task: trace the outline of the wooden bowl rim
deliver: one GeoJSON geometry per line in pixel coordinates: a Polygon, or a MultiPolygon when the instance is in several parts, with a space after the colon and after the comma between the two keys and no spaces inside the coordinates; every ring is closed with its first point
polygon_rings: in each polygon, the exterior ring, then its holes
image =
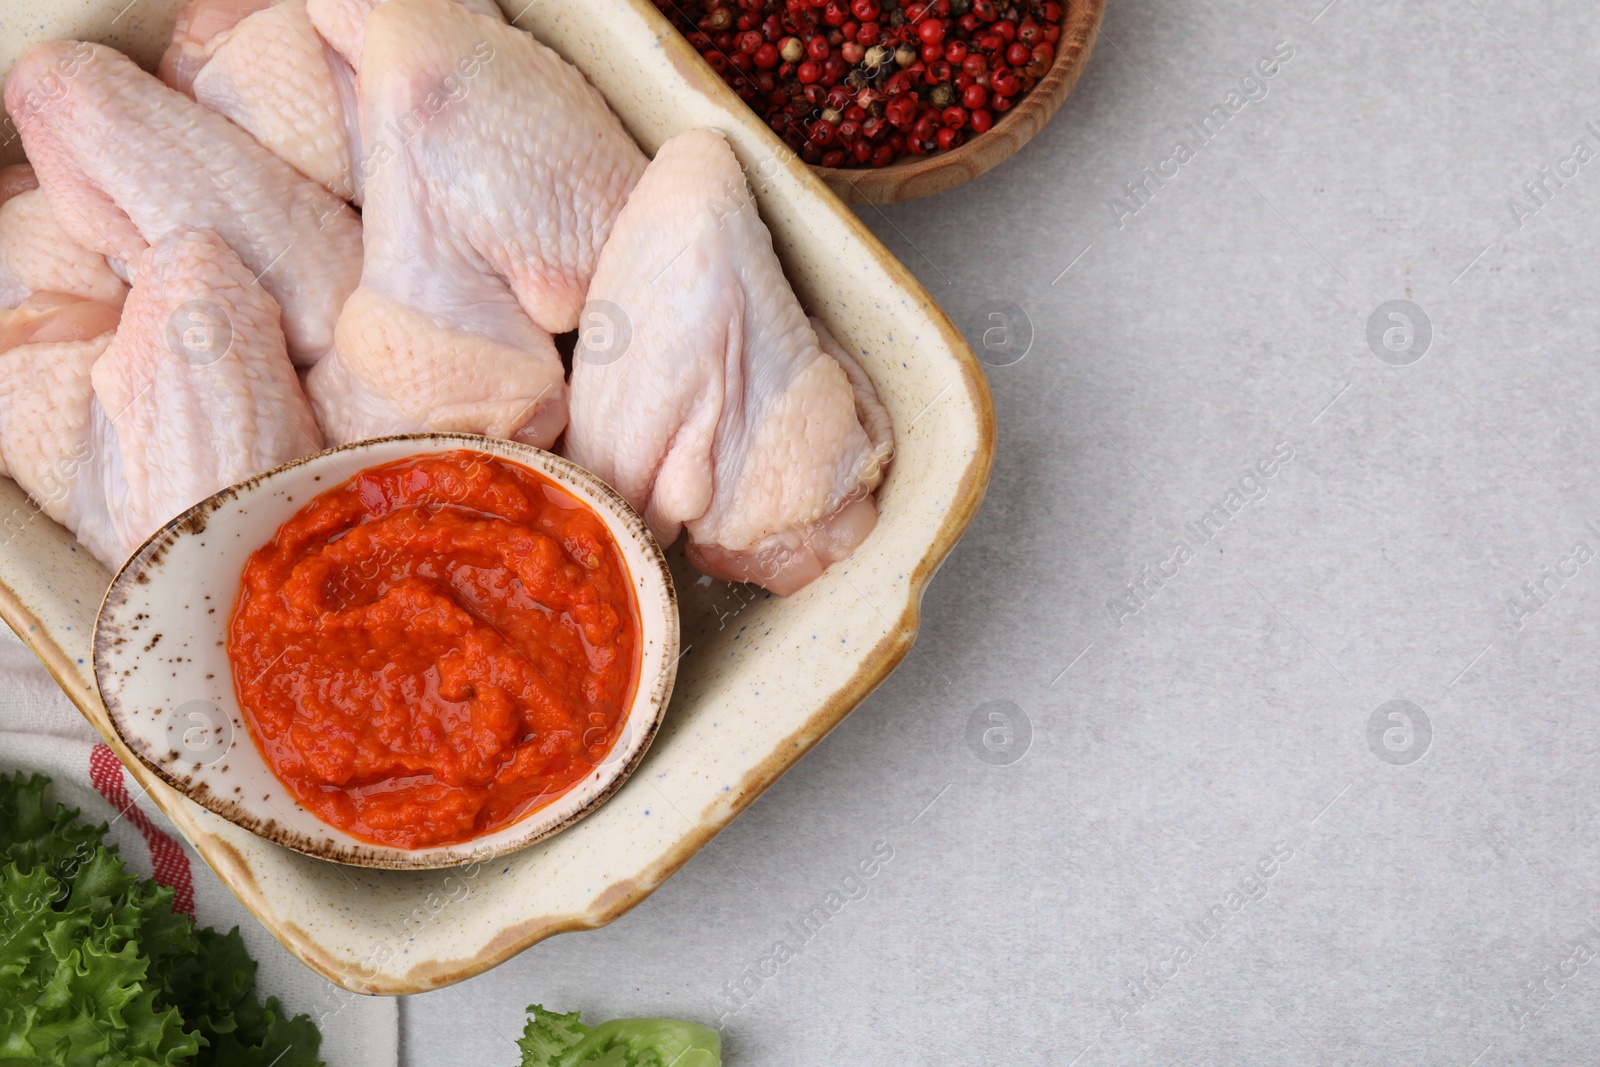
{"type": "Polygon", "coordinates": [[[972,180],[1008,159],[1042,129],[1072,91],[1094,48],[1107,0],[1064,0],[1061,42],[1078,42],[1076,47],[1059,48],[1051,68],[1040,82],[990,129],[957,148],[926,157],[906,157],[882,168],[838,168],[813,165],[811,169],[842,195],[842,187],[857,195],[844,196],[850,202],[886,203],[932,195],[972,180]],[[963,165],[968,171],[967,177],[950,185],[896,195],[912,177],[963,165]],[[991,147],[1004,137],[1010,146],[991,151],[991,147]],[[1032,119],[1033,129],[1021,128],[1032,119]]]}

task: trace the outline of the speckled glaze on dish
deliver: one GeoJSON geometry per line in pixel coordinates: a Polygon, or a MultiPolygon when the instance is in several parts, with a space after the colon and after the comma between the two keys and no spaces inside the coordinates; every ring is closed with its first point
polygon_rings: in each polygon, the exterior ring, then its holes
{"type": "MultiPolygon", "coordinates": [[[[118,738],[94,686],[91,637],[94,619],[111,577],[58,526],[38,515],[14,483],[0,478],[0,615],[27,641],[135,775],[224,881],[287,948],[324,976],[354,991],[397,995],[437,988],[482,972],[550,935],[604,925],[637,904],[691,857],[863,699],[907,655],[916,634],[923,590],[978,509],[993,459],[994,416],[983,372],[958,332],[914,278],[666,25],[647,0],[538,0],[518,22],[579,67],[600,90],[647,152],[688,127],[716,127],[734,144],[796,292],[870,372],[895,424],[897,456],[880,493],[880,525],[853,556],[789,599],[699,580],[678,551],[668,552],[680,600],[682,655],[671,703],[657,737],[630,780],[600,809],[570,829],[501,859],[441,871],[390,871],[331,864],[268,842],[184,798],[141,763],[118,738]]],[[[72,35],[126,47],[149,65],[182,0],[31,0],[12,0],[0,8],[0,60],[9,65],[33,40],[72,35]]]]}
{"type": "Polygon", "coordinates": [[[632,774],[658,729],[672,689],[679,653],[679,624],[674,584],[662,552],[643,520],[603,481],[570,461],[525,444],[464,434],[410,434],[350,444],[299,459],[216,494],[178,516],[146,541],[116,576],[98,616],[94,634],[94,669],[103,703],[119,738],[149,769],[191,800],[270,841],[321,859],[385,869],[434,869],[493,859],[559,832],[597,809],[632,774]],[[640,680],[615,745],[593,772],[551,803],[510,825],[462,844],[409,850],[371,844],[332,826],[301,805],[276,777],[251,739],[237,703],[226,645],[227,631],[246,561],[312,498],[373,467],[418,455],[468,449],[520,463],[552,479],[592,508],[606,524],[627,566],[639,609],[640,680]]]}

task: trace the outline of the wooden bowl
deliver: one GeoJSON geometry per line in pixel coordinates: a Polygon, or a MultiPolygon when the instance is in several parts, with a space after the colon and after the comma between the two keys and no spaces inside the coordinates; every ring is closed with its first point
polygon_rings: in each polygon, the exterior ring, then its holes
{"type": "Polygon", "coordinates": [[[1036,135],[1056,113],[1075,86],[1091,54],[1104,13],[1105,0],[1064,0],[1063,24],[1054,62],[1042,80],[989,130],[953,150],[924,157],[911,156],[883,168],[852,169],[817,167],[811,168],[847,203],[891,203],[928,196],[963,184],[1005,161],[1036,135]]]}

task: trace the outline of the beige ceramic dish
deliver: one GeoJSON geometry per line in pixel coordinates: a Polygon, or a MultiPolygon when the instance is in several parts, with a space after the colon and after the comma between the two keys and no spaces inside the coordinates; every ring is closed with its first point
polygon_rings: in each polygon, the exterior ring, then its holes
{"type": "Polygon", "coordinates": [[[890,203],[923,197],[951,189],[984,173],[1008,159],[1036,135],[1057,112],[1076,85],[1092,53],[1104,12],[1105,0],[1062,0],[1064,11],[1061,37],[1058,41],[1055,60],[1040,82],[989,130],[956,149],[931,156],[907,158],[883,168],[844,169],[819,167],[814,169],[842,199],[852,203],[890,203]]]}
{"type": "Polygon", "coordinates": [[[679,646],[677,601],[666,561],[645,523],[608,485],[571,461],[522,443],[460,434],[409,434],[356,443],[307,456],[229,488],[190,508],[152,536],[118,572],[96,620],[93,663],[101,696],[118,737],[148,768],[189,799],[270,841],[321,859],[385,869],[435,869],[491,859],[549,837],[596,810],[633,772],[659,727],[676,673],[679,646]],[[370,844],[322,821],[284,789],[250,737],[236,695],[225,639],[245,563],[277,529],[320,493],[342,484],[362,470],[412,457],[462,449],[499,457],[536,470],[587,504],[606,524],[629,571],[638,609],[639,680],[613,746],[593,772],[548,804],[510,825],[462,844],[409,850],[370,844]]]}
{"type": "MultiPolygon", "coordinates": [[[[39,516],[14,483],[0,478],[0,615],[23,637],[208,863],[275,936],[312,968],[352,990],[393,995],[431,989],[470,977],[553,934],[603,925],[626,912],[662,883],[859,703],[905,657],[915,637],[924,588],[977,511],[993,456],[993,411],[982,371],[956,329],[912,276],[664,23],[647,0],[539,0],[522,10],[520,24],[576,64],[603,93],[647,152],[681,130],[709,125],[725,133],[741,158],[794,289],[871,374],[893,420],[898,453],[880,495],[880,526],[852,557],[791,598],[775,598],[719,583],[703,584],[674,554],[684,648],[671,704],[651,749],[625,787],[579,825],[501,860],[436,872],[367,870],[324,862],[272,844],[185,799],[141,764],[117,738],[94,686],[91,639],[94,618],[111,579],[61,528],[39,516]]],[[[58,37],[83,37],[125,49],[148,66],[157,58],[181,0],[10,0],[0,8],[0,67],[8,69],[31,42],[58,37]]]]}

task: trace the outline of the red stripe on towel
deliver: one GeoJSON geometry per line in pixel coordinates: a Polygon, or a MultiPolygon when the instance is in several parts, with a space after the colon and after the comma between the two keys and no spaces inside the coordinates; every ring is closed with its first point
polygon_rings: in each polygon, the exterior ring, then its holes
{"type": "Polygon", "coordinates": [[[136,806],[126,787],[123,766],[109,747],[100,742],[91,750],[89,772],[92,785],[121,815],[126,815],[142,834],[151,855],[154,881],[174,890],[173,911],[194,917],[193,882],[188,858],[180,844],[154,824],[152,820],[136,806]]]}

